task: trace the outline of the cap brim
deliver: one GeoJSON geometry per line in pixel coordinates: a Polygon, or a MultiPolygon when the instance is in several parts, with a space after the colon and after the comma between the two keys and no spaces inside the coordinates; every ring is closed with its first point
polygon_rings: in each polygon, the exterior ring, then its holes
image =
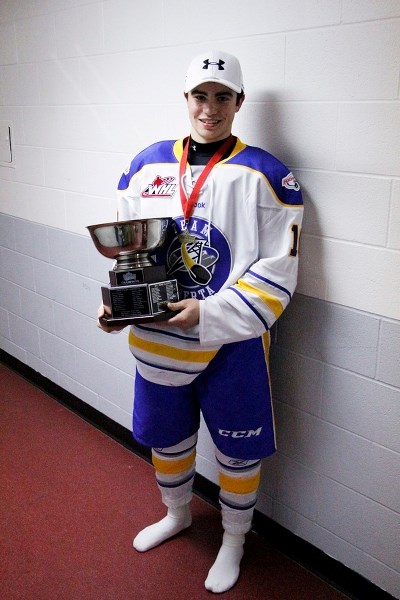
{"type": "Polygon", "coordinates": [[[244,90],[240,87],[235,85],[228,81],[222,79],[220,78],[206,77],[194,83],[189,81],[185,86],[184,92],[187,93],[204,83],[211,82],[218,83],[225,86],[230,89],[239,94],[244,90]]]}

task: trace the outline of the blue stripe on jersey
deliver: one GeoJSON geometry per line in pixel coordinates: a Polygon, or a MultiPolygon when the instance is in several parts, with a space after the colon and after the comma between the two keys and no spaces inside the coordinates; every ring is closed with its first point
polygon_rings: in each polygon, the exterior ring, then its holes
{"type": "Polygon", "coordinates": [[[179,339],[186,341],[196,342],[199,343],[199,337],[191,337],[177,334],[169,331],[165,331],[164,329],[158,329],[152,328],[148,326],[138,324],[138,325],[134,326],[144,331],[147,331],[151,333],[155,333],[179,339]]]}
{"type": "Polygon", "coordinates": [[[271,286],[276,288],[287,294],[290,299],[292,298],[292,297],[291,293],[287,289],[272,281],[268,279],[263,277],[255,272],[249,269],[248,273],[250,274],[261,281],[263,281],[271,286]]]}
{"type": "Polygon", "coordinates": [[[197,374],[201,373],[204,369],[203,368],[198,370],[192,370],[176,369],[171,367],[167,367],[158,363],[154,364],[150,362],[145,361],[142,359],[135,356],[135,360],[158,370],[189,374],[197,374]]]}
{"type": "Polygon", "coordinates": [[[237,294],[241,299],[252,311],[262,323],[266,330],[267,332],[269,329],[269,327],[267,323],[260,314],[250,302],[248,301],[246,297],[241,294],[238,289],[231,287],[229,289],[237,294]]]}

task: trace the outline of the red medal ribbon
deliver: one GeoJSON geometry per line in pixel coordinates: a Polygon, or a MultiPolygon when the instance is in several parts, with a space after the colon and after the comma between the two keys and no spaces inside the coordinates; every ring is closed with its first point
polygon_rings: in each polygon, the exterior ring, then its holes
{"type": "Polygon", "coordinates": [[[191,139],[190,136],[184,148],[180,163],[179,176],[179,185],[181,202],[185,221],[188,222],[200,193],[202,187],[209,174],[216,163],[220,161],[227,151],[232,143],[233,137],[231,134],[224,143],[209,160],[198,179],[189,197],[186,194],[182,182],[186,169],[189,147],[191,139]]]}

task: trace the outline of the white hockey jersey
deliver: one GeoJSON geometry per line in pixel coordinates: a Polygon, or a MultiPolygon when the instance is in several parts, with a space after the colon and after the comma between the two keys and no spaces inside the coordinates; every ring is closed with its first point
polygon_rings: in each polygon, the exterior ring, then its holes
{"type": "MultiPolygon", "coordinates": [[[[200,321],[198,326],[187,332],[167,324],[151,323],[130,326],[129,347],[136,358],[139,372],[148,380],[164,385],[181,385],[189,383],[206,367],[222,345],[261,336],[267,332],[289,303],[296,286],[298,267],[298,247],[302,218],[303,206],[300,188],[292,173],[278,160],[264,150],[246,145],[238,139],[230,155],[213,168],[202,189],[187,227],[192,237],[191,243],[183,245],[177,237],[185,228],[179,190],[179,163],[182,156],[184,140],[158,142],[144,150],[134,158],[129,168],[122,176],[119,183],[118,220],[172,216],[174,224],[163,250],[154,258],[167,265],[168,277],[177,279],[181,298],[193,297],[200,300],[200,321]]],[[[187,165],[184,186],[189,195],[202,168],[187,165]]]]}

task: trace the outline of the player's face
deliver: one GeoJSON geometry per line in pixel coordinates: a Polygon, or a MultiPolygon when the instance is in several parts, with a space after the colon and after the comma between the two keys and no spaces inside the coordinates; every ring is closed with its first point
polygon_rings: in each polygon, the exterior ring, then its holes
{"type": "Polygon", "coordinates": [[[217,83],[208,82],[198,86],[187,94],[187,102],[190,122],[191,124],[191,137],[196,141],[200,143],[207,143],[222,140],[230,135],[235,114],[239,111],[243,101],[243,97],[237,103],[237,94],[225,86],[217,83]]]}

